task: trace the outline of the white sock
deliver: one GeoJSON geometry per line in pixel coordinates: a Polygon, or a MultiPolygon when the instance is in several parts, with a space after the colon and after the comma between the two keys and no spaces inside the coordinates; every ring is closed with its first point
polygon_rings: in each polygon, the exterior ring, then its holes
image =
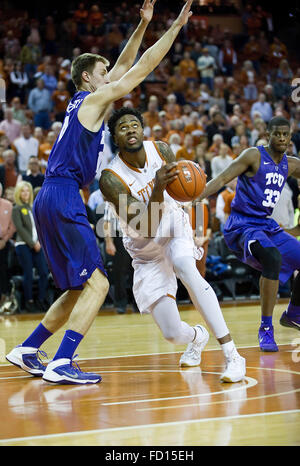
{"type": "Polygon", "coordinates": [[[230,341],[224,344],[221,344],[221,347],[223,351],[224,355],[226,359],[230,359],[231,355],[234,354],[238,354],[234,343],[233,340],[230,341]]]}

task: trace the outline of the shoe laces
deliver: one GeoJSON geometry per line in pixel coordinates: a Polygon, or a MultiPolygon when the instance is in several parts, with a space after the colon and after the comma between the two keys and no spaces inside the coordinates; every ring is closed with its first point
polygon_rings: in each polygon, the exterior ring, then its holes
{"type": "Polygon", "coordinates": [[[189,348],[187,352],[189,356],[198,358],[200,353],[200,351],[195,344],[192,343],[190,348],[189,348]]]}
{"type": "Polygon", "coordinates": [[[80,368],[80,367],[76,361],[74,361],[79,355],[77,354],[72,357],[70,362],[70,366],[76,371],[82,372],[80,368]]]}
{"type": "Polygon", "coordinates": [[[42,364],[43,364],[43,362],[41,358],[42,357],[47,358],[48,360],[48,356],[47,353],[43,351],[38,349],[36,355],[38,361],[42,364]]]}
{"type": "Polygon", "coordinates": [[[267,331],[264,327],[263,331],[264,329],[264,333],[263,337],[273,341],[274,339],[273,329],[271,328],[270,327],[267,331]]]}

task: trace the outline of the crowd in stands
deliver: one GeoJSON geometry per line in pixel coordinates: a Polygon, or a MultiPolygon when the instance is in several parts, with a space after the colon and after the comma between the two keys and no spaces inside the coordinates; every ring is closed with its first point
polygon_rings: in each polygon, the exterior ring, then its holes
{"type": "MultiPolygon", "coordinates": [[[[287,152],[291,156],[300,157],[300,105],[292,99],[292,80],[300,75],[300,65],[273,28],[272,13],[250,3],[239,13],[234,3],[228,2],[208,2],[199,8],[191,21],[182,31],[168,55],[140,86],[115,104],[115,109],[121,106],[136,107],[142,111],[145,125],[145,138],[149,140],[162,140],[170,145],[177,159],[195,160],[204,169],[209,180],[220,172],[247,147],[266,144],[267,124],[273,116],[282,115],[289,119],[291,124],[292,140],[287,152]],[[213,27],[200,20],[200,15],[209,13],[235,14],[242,19],[243,33],[237,35],[219,25],[213,27]]],[[[30,252],[30,268],[38,266],[41,271],[37,310],[45,309],[45,268],[38,240],[34,235],[34,221],[32,216],[30,199],[34,197],[42,185],[50,151],[61,129],[66,108],[75,91],[70,72],[72,60],[83,52],[100,53],[114,64],[139,20],[139,5],[128,6],[126,1],[117,6],[102,10],[98,5],[82,2],[58,22],[58,17],[31,18],[26,11],[10,12],[1,10],[2,22],[0,29],[0,78],[5,82],[6,98],[1,104],[0,113],[0,296],[0,307],[11,291],[8,260],[11,249],[15,248],[24,279],[25,308],[30,311],[34,310],[32,294],[29,290],[31,272],[25,259],[30,252]],[[22,202],[21,190],[32,189],[29,198],[22,202]],[[25,227],[32,232],[27,240],[23,233],[25,227]]],[[[228,215],[235,188],[233,184],[208,203],[212,232],[220,232],[228,215]]],[[[174,18],[174,12],[164,8],[151,22],[145,34],[140,53],[154,43],[174,18]]],[[[83,189],[83,197],[90,221],[97,236],[97,208],[103,201],[96,179],[90,186],[83,189]]],[[[298,206],[299,186],[290,178],[283,201],[290,204],[289,223],[298,206]]],[[[107,132],[104,160],[109,162],[117,150],[107,132]]],[[[108,258],[111,247],[105,252],[105,242],[99,237],[99,245],[108,258]]],[[[279,223],[284,224],[285,220],[280,218],[279,223]]],[[[277,209],[278,215],[284,210],[277,209]]]]}

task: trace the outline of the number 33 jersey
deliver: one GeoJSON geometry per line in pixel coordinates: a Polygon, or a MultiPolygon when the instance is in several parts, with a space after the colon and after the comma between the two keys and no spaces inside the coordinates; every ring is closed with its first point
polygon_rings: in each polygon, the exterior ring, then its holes
{"type": "Polygon", "coordinates": [[[260,167],[257,172],[252,178],[244,174],[238,177],[238,181],[236,189],[236,194],[231,206],[231,210],[240,213],[244,215],[262,218],[269,217],[272,213],[275,206],[279,200],[282,190],[288,175],[288,163],[287,156],[284,154],[282,159],[279,164],[276,164],[263,146],[256,147],[260,151],[261,157],[260,167]]]}
{"type": "Polygon", "coordinates": [[[104,148],[104,125],[103,123],[99,131],[95,132],[86,129],[80,122],[78,118],[78,112],[82,103],[89,93],[81,91],[75,94],[69,104],[66,111],[64,122],[58,137],[51,151],[46,172],[46,177],[65,177],[75,179],[81,187],[88,185],[95,177],[95,176],[100,158],[104,148]]]}

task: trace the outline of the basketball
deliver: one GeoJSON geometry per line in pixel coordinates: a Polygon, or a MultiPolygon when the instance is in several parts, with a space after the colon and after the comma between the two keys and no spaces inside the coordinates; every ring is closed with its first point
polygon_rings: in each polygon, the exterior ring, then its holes
{"type": "Polygon", "coordinates": [[[204,172],[200,166],[196,163],[192,161],[182,160],[177,163],[177,170],[181,173],[179,173],[177,178],[172,182],[168,184],[166,190],[170,196],[174,199],[178,201],[185,202],[190,201],[195,199],[202,193],[205,188],[206,184],[206,176],[204,172]]]}

